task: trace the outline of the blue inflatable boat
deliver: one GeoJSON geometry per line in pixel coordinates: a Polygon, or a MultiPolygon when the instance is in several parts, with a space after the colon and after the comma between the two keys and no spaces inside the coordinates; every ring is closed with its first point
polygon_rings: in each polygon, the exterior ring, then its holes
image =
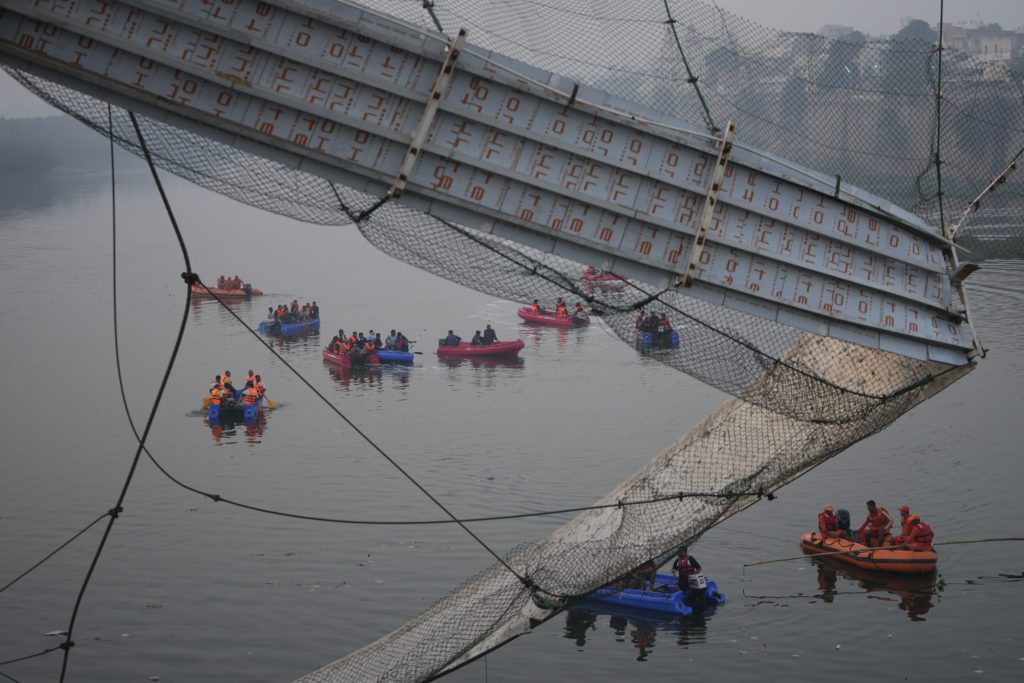
{"type": "Polygon", "coordinates": [[[288,335],[310,330],[319,329],[320,323],[320,318],[316,319],[294,323],[282,323],[264,320],[259,325],[257,329],[261,332],[267,334],[271,334],[288,335]]]}
{"type": "Polygon", "coordinates": [[[413,363],[415,358],[413,352],[406,352],[383,349],[376,351],[376,354],[381,363],[413,363]]]}
{"type": "Polygon", "coordinates": [[[706,579],[706,586],[700,594],[701,604],[691,605],[686,603],[684,592],[679,590],[676,577],[670,574],[657,574],[657,579],[654,589],[619,589],[614,585],[598,590],[586,597],[585,602],[647,610],[682,616],[690,615],[695,607],[724,604],[726,600],[725,594],[719,593],[716,582],[706,579]]]}
{"type": "Polygon", "coordinates": [[[645,349],[658,348],[679,348],[680,344],[680,338],[677,330],[671,330],[669,334],[667,345],[664,340],[659,340],[655,343],[656,334],[651,332],[638,332],[637,343],[645,349]]]}
{"type": "Polygon", "coordinates": [[[208,408],[208,418],[211,420],[218,420],[224,417],[236,417],[240,416],[245,420],[253,420],[258,414],[263,402],[262,396],[255,404],[244,404],[241,402],[242,394],[241,390],[234,390],[235,403],[229,404],[223,403],[218,405],[211,403],[208,408]]]}

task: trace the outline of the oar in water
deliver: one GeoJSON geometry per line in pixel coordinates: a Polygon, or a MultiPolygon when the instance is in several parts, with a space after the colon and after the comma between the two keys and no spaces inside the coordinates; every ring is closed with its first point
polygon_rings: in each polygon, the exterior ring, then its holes
{"type": "Polygon", "coordinates": [[[278,404],[273,401],[269,396],[264,393],[263,397],[266,401],[268,409],[273,410],[278,408],[278,404]]]}
{"type": "Polygon", "coordinates": [[[202,401],[203,410],[208,410],[211,400],[210,396],[205,396],[202,401]]]}

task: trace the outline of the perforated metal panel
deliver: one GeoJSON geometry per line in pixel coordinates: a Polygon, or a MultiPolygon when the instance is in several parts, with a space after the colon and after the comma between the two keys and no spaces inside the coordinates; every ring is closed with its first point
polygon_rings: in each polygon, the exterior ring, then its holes
{"type": "MultiPolygon", "coordinates": [[[[332,177],[358,190],[384,195],[394,184],[408,153],[416,157],[393,200],[514,240],[610,264],[616,272],[662,286],[680,286],[722,141],[680,121],[671,120],[629,102],[472,46],[472,36],[455,58],[451,83],[438,91],[438,110],[427,119],[423,145],[409,149],[452,40],[342,2],[322,0],[133,0],[125,3],[94,0],[0,0],[0,59],[153,115],[163,112],[193,129],[223,140],[226,132],[268,157],[284,152],[338,171],[332,177]]],[[[830,336],[915,357],[962,363],[973,344],[948,273],[949,255],[942,235],[913,215],[830,177],[742,147],[742,129],[728,154],[689,293],[702,299],[830,336]]]]}

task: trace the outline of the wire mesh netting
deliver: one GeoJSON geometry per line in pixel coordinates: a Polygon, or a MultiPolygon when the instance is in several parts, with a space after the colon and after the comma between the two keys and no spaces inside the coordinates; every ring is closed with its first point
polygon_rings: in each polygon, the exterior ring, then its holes
{"type": "MultiPolygon", "coordinates": [[[[626,344],[735,397],[601,502],[674,499],[586,512],[544,541],[520,546],[505,557],[514,574],[499,563],[393,634],[309,676],[308,680],[418,680],[434,676],[501,643],[558,607],[699,536],[717,522],[879,429],[971,369],[920,361],[819,336],[642,283],[623,280],[587,282],[579,278],[585,265],[456,225],[336,184],[329,180],[153,120],[141,120],[143,133],[158,165],[197,184],[250,205],[312,223],[356,226],[373,245],[395,258],[471,288],[514,301],[584,301],[626,344]]],[[[521,0],[438,0],[428,11],[420,1],[375,0],[369,5],[431,29],[433,13],[448,32],[467,26],[475,43],[699,124],[738,122],[738,142],[833,174],[917,213],[932,223],[953,223],[1024,146],[1024,89],[1019,75],[1000,65],[944,50],[941,123],[935,111],[939,56],[930,27],[913,24],[891,40],[867,40],[855,33],[842,40],[771,30],[695,1],[521,0]],[[697,81],[706,109],[683,62],[682,52],[697,81]],[[936,151],[940,151],[942,188],[937,184],[936,151]]],[[[972,259],[1024,255],[1022,174],[1012,174],[970,214],[957,235],[972,259]]],[[[16,79],[54,105],[107,135],[106,103],[27,73],[12,71],[16,79]]],[[[139,152],[127,113],[115,109],[112,135],[122,147],[139,152]]]]}

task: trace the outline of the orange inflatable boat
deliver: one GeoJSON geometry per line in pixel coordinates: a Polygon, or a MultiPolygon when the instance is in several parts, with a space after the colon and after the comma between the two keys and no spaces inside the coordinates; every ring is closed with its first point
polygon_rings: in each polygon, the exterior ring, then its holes
{"type": "Polygon", "coordinates": [[[807,551],[827,555],[864,569],[889,572],[910,573],[925,573],[935,571],[937,562],[937,554],[934,550],[928,551],[914,551],[901,548],[892,548],[884,547],[872,548],[848,539],[822,537],[816,531],[801,536],[801,545],[807,551]]]}
{"type": "MultiPolygon", "coordinates": [[[[210,293],[222,298],[238,298],[262,295],[262,290],[250,286],[248,289],[224,289],[213,287],[208,288],[210,293]]],[[[207,290],[199,285],[192,285],[191,288],[193,295],[202,296],[208,296],[207,290]]]]}

